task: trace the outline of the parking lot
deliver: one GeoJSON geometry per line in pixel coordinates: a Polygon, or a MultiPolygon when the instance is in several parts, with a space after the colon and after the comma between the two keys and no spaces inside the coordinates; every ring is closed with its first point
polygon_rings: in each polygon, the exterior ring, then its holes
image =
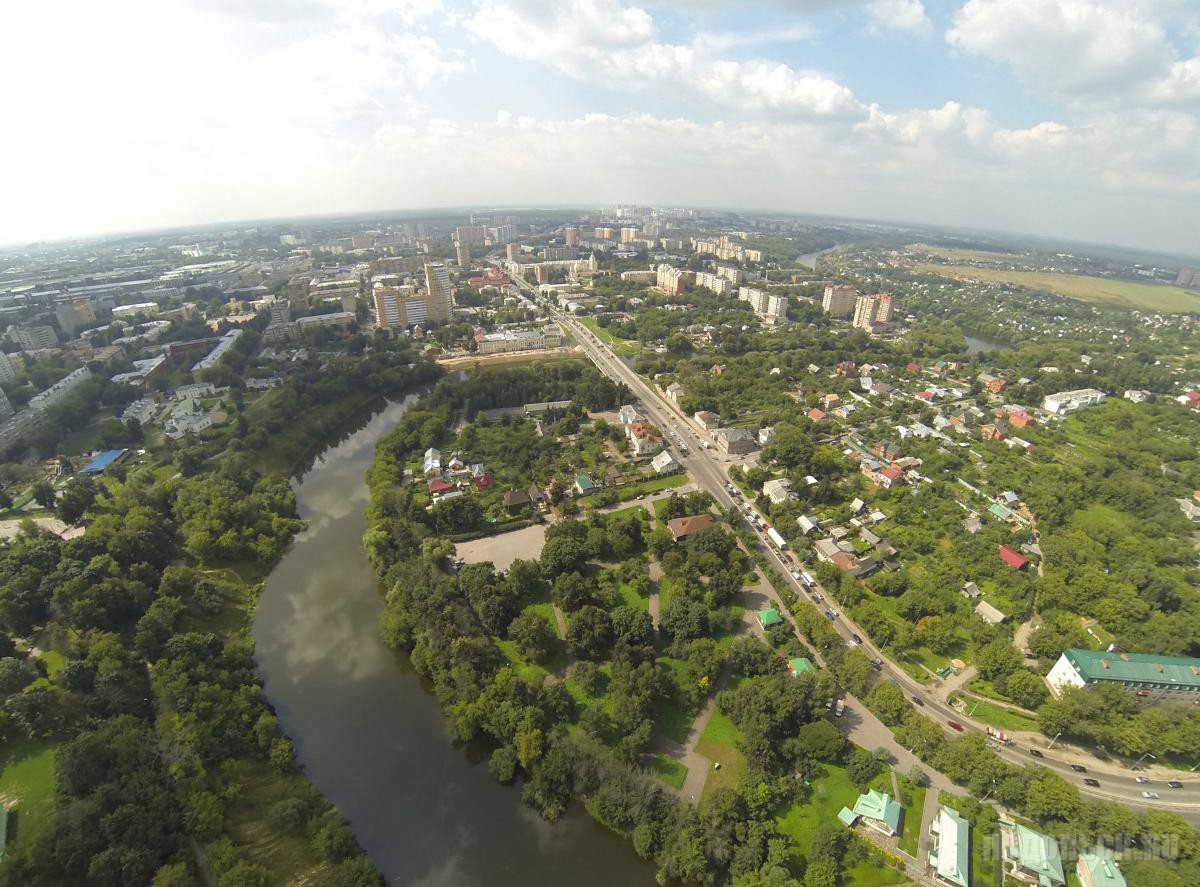
{"type": "Polygon", "coordinates": [[[545,524],[535,524],[526,528],[462,543],[456,545],[457,556],[469,563],[491,561],[498,571],[506,570],[515,559],[533,559],[539,557],[545,542],[545,524]]]}

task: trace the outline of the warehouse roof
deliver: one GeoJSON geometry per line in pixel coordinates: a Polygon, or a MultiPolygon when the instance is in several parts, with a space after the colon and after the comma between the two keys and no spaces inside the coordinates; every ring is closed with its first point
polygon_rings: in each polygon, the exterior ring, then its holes
{"type": "Polygon", "coordinates": [[[1124,683],[1168,684],[1200,690],[1200,659],[1137,653],[1114,653],[1077,649],[1065,649],[1063,654],[1085,682],[1110,681],[1124,683]]]}

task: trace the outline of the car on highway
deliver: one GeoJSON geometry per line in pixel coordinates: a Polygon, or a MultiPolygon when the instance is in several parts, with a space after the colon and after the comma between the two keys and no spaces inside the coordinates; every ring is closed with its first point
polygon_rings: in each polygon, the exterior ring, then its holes
{"type": "Polygon", "coordinates": [[[922,698],[916,695],[913,695],[910,697],[913,703],[919,706],[924,706],[925,702],[922,698]]]}
{"type": "Polygon", "coordinates": [[[963,725],[958,722],[950,720],[946,724],[956,731],[961,732],[964,730],[963,725]]]}
{"type": "Polygon", "coordinates": [[[1086,773],[1087,769],[1085,766],[1077,764],[1071,764],[1070,766],[1073,771],[1081,773],[1086,773]]]}
{"type": "Polygon", "coordinates": [[[876,670],[882,670],[883,666],[882,660],[877,658],[871,661],[871,667],[876,670]]]}
{"type": "Polygon", "coordinates": [[[1044,758],[1044,754],[1040,750],[1031,748],[1029,751],[1030,755],[1039,758],[1044,758]]]}
{"type": "Polygon", "coordinates": [[[1154,791],[1148,790],[1142,792],[1142,797],[1148,799],[1152,800],[1156,800],[1160,797],[1158,793],[1154,791]]]}
{"type": "Polygon", "coordinates": [[[1134,780],[1139,784],[1150,784],[1151,780],[1145,776],[1139,776],[1134,780]]]}
{"type": "Polygon", "coordinates": [[[814,602],[819,603],[823,602],[823,596],[819,593],[813,593],[812,598],[814,602]]]}
{"type": "Polygon", "coordinates": [[[1183,789],[1183,782],[1176,780],[1172,780],[1167,782],[1167,784],[1170,788],[1177,789],[1183,789]]]}
{"type": "Polygon", "coordinates": [[[830,620],[834,620],[836,618],[833,611],[827,609],[824,613],[825,617],[830,620]]]}
{"type": "Polygon", "coordinates": [[[1085,778],[1082,782],[1086,785],[1096,788],[1100,787],[1099,781],[1093,778],[1085,778]]]}
{"type": "Polygon", "coordinates": [[[855,632],[851,637],[852,640],[855,645],[862,645],[863,641],[862,637],[855,632]]]}

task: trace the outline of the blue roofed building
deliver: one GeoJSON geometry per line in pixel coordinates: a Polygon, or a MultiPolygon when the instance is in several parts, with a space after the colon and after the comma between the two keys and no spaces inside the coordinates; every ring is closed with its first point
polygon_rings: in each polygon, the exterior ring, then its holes
{"type": "Polygon", "coordinates": [[[97,455],[80,470],[81,474],[89,476],[97,476],[102,474],[110,467],[123,461],[129,452],[127,449],[115,449],[102,452],[97,455]]]}

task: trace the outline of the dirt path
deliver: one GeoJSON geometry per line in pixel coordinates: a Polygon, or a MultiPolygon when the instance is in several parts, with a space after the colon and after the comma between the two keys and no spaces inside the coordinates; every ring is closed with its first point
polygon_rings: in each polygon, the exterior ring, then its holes
{"type": "Polygon", "coordinates": [[[661,566],[656,559],[651,558],[649,566],[649,576],[653,584],[654,589],[650,594],[648,600],[648,611],[655,629],[659,627],[660,611],[660,604],[659,579],[664,575],[661,566]]]}

